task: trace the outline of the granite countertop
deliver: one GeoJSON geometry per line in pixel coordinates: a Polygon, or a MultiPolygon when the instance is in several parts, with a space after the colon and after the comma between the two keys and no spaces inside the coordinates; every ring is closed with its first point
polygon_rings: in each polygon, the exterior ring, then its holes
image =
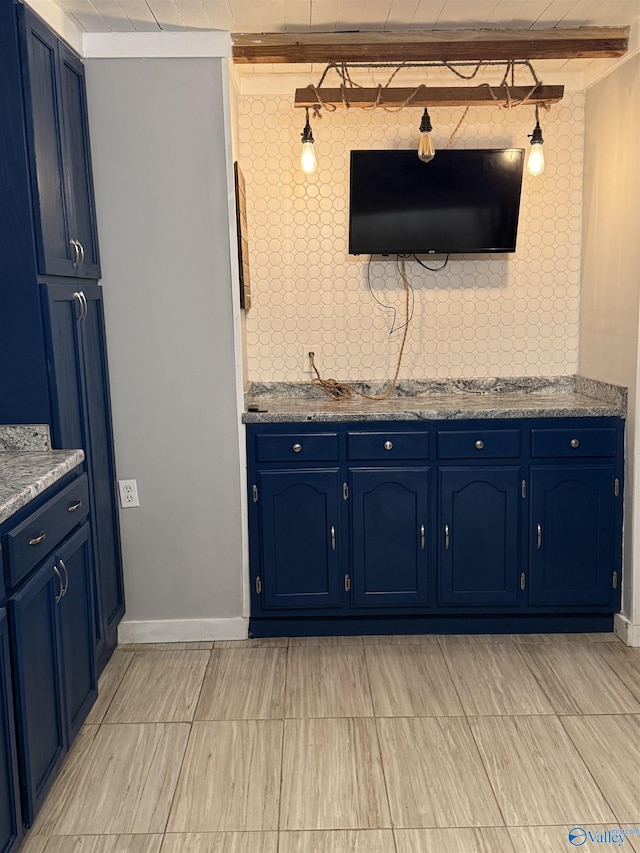
{"type": "Polygon", "coordinates": [[[0,426],[0,524],[72,470],[84,460],[84,452],[80,450],[50,450],[48,429],[36,427],[8,427],[0,426]],[[15,445],[34,449],[4,449],[15,445]]]}
{"type": "MultiPolygon", "coordinates": [[[[583,417],[615,416],[626,417],[627,389],[576,375],[564,377],[526,377],[502,379],[425,381],[402,381],[386,401],[374,401],[358,396],[336,401],[309,383],[252,383],[246,394],[243,421],[249,423],[430,420],[583,417]]],[[[379,394],[385,387],[354,383],[359,389],[371,394],[379,394]]]]}

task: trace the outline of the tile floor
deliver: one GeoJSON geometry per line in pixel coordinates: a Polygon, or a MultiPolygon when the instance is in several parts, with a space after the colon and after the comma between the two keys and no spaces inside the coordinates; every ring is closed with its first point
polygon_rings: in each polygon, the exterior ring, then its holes
{"type": "Polygon", "coordinates": [[[567,831],[578,825],[588,833],[581,850],[624,849],[640,853],[640,649],[628,649],[612,635],[583,635],[308,638],[119,647],[101,678],[98,699],[24,845],[24,853],[505,853],[552,853],[572,850],[567,831]]]}

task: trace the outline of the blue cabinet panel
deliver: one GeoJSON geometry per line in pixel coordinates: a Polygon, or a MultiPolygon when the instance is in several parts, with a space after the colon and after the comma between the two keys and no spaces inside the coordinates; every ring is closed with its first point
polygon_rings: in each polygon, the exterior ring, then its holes
{"type": "Polygon", "coordinates": [[[565,457],[569,458],[594,457],[614,457],[617,452],[617,430],[613,428],[591,428],[578,427],[559,429],[532,429],[531,434],[531,457],[565,457]]]}
{"type": "Polygon", "coordinates": [[[517,603],[519,587],[519,545],[522,533],[520,520],[521,482],[521,469],[512,467],[469,468],[443,468],[440,472],[441,509],[439,539],[439,601],[444,604],[481,605],[512,605],[517,603]]]}
{"type": "Polygon", "coordinates": [[[339,517],[339,481],[337,469],[326,470],[261,472],[259,478],[262,565],[262,606],[267,608],[336,607],[341,603],[341,577],[339,573],[339,555],[341,547],[339,517]]]}
{"type": "Polygon", "coordinates": [[[429,535],[430,530],[429,483],[429,468],[405,469],[394,468],[363,470],[353,469],[350,473],[352,579],[351,588],[351,600],[354,605],[367,606],[412,605],[428,603],[429,535]]]}
{"type": "Polygon", "coordinates": [[[613,605],[614,593],[612,580],[614,570],[619,572],[620,566],[615,563],[615,504],[614,481],[616,471],[614,465],[534,466],[532,472],[530,547],[531,580],[529,601],[533,604],[562,605],[570,604],[591,605],[613,605]]]}
{"type": "Polygon", "coordinates": [[[12,634],[13,666],[15,679],[19,748],[25,824],[30,826],[65,753],[66,745],[58,617],[57,612],[63,587],[61,573],[53,571],[56,561],[52,558],[45,562],[35,575],[9,602],[12,634]]]}
{"type": "Polygon", "coordinates": [[[0,852],[5,853],[16,849],[22,834],[19,785],[17,766],[13,700],[10,663],[9,640],[6,611],[0,607],[0,852]]]}

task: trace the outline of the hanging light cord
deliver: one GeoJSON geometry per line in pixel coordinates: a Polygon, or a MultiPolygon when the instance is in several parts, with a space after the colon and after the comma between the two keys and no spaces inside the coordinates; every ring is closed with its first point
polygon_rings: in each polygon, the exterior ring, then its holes
{"type": "Polygon", "coordinates": [[[310,353],[310,361],[316,376],[311,380],[311,384],[319,388],[332,399],[337,400],[349,399],[354,395],[375,401],[382,401],[388,399],[396,386],[408,333],[410,318],[410,286],[407,276],[405,258],[401,257],[399,268],[405,291],[405,319],[403,335],[394,375],[386,390],[381,395],[371,395],[359,390],[353,384],[339,381],[331,378],[323,378],[320,373],[315,363],[314,354],[310,353]]]}

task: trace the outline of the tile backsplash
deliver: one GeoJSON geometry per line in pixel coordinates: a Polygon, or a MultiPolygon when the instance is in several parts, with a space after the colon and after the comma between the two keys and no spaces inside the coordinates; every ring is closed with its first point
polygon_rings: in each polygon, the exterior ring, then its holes
{"type": "MultiPolygon", "coordinates": [[[[305,113],[293,107],[293,97],[242,95],[238,101],[239,159],[246,178],[248,230],[253,302],[246,316],[247,377],[252,381],[299,381],[304,379],[304,352],[313,347],[321,374],[339,379],[383,381],[393,375],[402,337],[404,288],[395,259],[348,255],[349,157],[350,149],[417,148],[421,109],[406,108],[400,112],[351,110],[322,111],[322,119],[312,119],[319,168],[313,176],[304,176],[299,167],[300,139],[305,113]]],[[[573,92],[541,115],[546,164],[544,175],[533,178],[525,170],[516,253],[503,255],[452,256],[442,272],[427,272],[415,260],[407,260],[406,269],[413,292],[413,312],[399,378],[408,379],[469,378],[574,374],[577,368],[579,297],[581,255],[584,94],[573,92]]],[[[493,107],[471,107],[451,146],[457,148],[528,147],[535,120],[532,106],[510,110],[493,107]]],[[[443,147],[462,116],[463,108],[433,108],[431,112],[436,147],[443,147]]],[[[425,261],[434,268],[440,261],[430,258],[425,261]]]]}

